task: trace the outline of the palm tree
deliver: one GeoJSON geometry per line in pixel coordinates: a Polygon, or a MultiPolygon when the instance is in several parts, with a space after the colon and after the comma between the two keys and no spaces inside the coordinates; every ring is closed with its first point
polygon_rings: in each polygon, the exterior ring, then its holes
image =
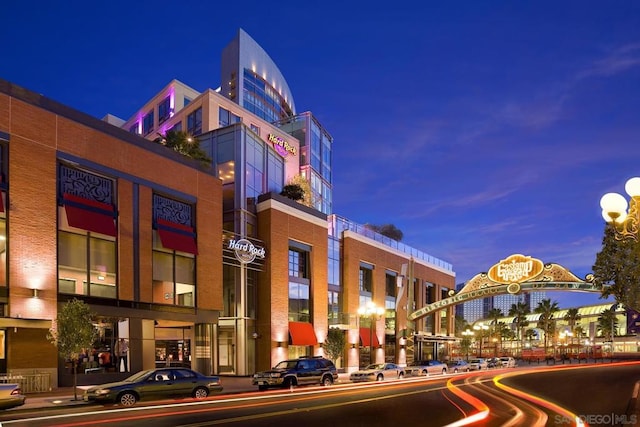
{"type": "Polygon", "coordinates": [[[540,301],[534,311],[540,315],[538,322],[538,327],[544,331],[544,343],[545,355],[547,351],[548,343],[549,336],[553,337],[555,330],[555,321],[553,318],[554,313],[558,311],[559,307],[557,302],[553,302],[549,299],[544,299],[540,301]]]}
{"type": "Polygon", "coordinates": [[[613,349],[614,338],[618,323],[614,307],[603,311],[598,318],[597,329],[601,332],[601,336],[604,338],[608,336],[611,338],[611,348],[613,349]]]}
{"type": "Polygon", "coordinates": [[[515,317],[514,322],[519,335],[520,345],[520,352],[524,347],[524,329],[529,326],[529,322],[526,317],[530,313],[530,309],[528,304],[524,302],[519,302],[512,305],[510,309],[508,314],[515,317]]]}
{"type": "MultiPolygon", "coordinates": [[[[581,319],[581,315],[579,313],[579,308],[569,308],[563,319],[567,321],[571,332],[572,336],[576,336],[577,322],[581,319]]],[[[571,341],[570,344],[574,344],[571,341]]]]}
{"type": "Polygon", "coordinates": [[[488,312],[487,317],[491,320],[490,324],[493,325],[493,331],[491,335],[495,336],[497,333],[498,319],[502,318],[504,316],[501,309],[497,308],[493,308],[488,312]]]}

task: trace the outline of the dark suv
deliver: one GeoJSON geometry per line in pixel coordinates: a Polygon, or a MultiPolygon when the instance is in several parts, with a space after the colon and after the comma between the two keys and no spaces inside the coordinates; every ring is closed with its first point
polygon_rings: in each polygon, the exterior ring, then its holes
{"type": "Polygon", "coordinates": [[[258,386],[259,390],[265,390],[270,387],[288,387],[307,384],[318,384],[326,386],[332,385],[338,378],[338,374],[334,365],[331,361],[320,356],[313,357],[301,357],[296,359],[286,360],[279,363],[271,370],[254,373],[252,384],[258,386]]]}

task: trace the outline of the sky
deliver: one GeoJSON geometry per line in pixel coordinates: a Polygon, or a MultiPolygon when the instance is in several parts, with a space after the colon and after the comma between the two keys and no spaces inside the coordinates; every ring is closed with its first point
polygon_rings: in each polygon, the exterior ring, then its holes
{"type": "MultiPolygon", "coordinates": [[[[0,40],[0,77],[100,119],[108,113],[126,119],[174,78],[200,91],[220,87],[220,53],[242,27],[275,61],[290,86],[298,112],[311,111],[333,137],[334,213],[361,224],[393,224],[405,234],[402,242],[452,264],[459,284],[515,253],[562,265],[582,279],[590,272],[601,247],[604,225],[598,200],[606,192],[624,193],[625,180],[640,174],[640,1],[409,1],[375,6],[366,1],[278,2],[132,1],[89,2],[37,0],[4,4],[0,40]]],[[[547,296],[564,308],[605,302],[593,294],[549,292],[547,296]]]]}

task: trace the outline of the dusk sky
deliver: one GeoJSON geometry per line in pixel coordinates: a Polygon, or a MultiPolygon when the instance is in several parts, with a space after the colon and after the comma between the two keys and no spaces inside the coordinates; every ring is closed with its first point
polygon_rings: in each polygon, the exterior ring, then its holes
{"type": "MultiPolygon", "coordinates": [[[[359,223],[394,224],[404,233],[404,242],[452,264],[459,284],[515,252],[563,265],[582,278],[590,272],[602,240],[604,225],[599,206],[600,195],[612,191],[623,193],[626,179],[640,175],[640,1],[415,1],[381,4],[359,1],[290,2],[106,1],[95,7],[91,2],[5,2],[0,30],[0,77],[100,119],[107,113],[126,119],[174,78],[200,91],[220,87],[220,52],[242,28],[268,52],[290,85],[298,112],[312,111],[334,138],[334,213],[359,223]]],[[[563,308],[603,302],[597,295],[556,293],[547,294],[563,308]]]]}

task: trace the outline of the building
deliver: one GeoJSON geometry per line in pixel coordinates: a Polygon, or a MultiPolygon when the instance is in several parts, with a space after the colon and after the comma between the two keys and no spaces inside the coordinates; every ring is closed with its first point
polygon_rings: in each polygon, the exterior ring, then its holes
{"type": "Polygon", "coordinates": [[[0,318],[4,371],[47,370],[53,377],[53,384],[70,384],[69,361],[60,360],[46,336],[61,305],[75,297],[89,304],[96,315],[100,339],[82,356],[79,384],[123,377],[126,373],[159,365],[188,365],[204,373],[249,375],[289,357],[324,354],[322,345],[331,326],[343,330],[348,344],[337,364],[350,371],[371,360],[405,363],[414,357],[435,358],[445,354],[454,334],[452,308],[409,323],[406,316],[417,307],[447,297],[456,277],[451,265],[332,213],[332,137],[309,112],[298,114],[283,76],[265,52],[241,30],[222,55],[222,89],[199,92],[174,79],[125,121],[109,114],[101,121],[7,82],[0,81],[0,149],[3,201],[0,219],[6,240],[3,255],[5,316],[0,318]],[[194,136],[212,160],[207,166],[177,154],[161,144],[168,130],[182,130],[194,136]],[[301,174],[310,182],[312,196],[308,206],[280,196],[283,186],[301,174]],[[358,309],[370,301],[386,310],[379,319],[358,316],[358,309]],[[128,344],[125,362],[117,362],[114,344],[123,338],[128,344]]]}

